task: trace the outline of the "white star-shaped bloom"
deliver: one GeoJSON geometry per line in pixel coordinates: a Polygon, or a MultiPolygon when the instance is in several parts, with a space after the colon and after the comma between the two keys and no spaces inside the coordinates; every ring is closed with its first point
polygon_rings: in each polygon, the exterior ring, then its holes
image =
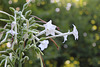
{"type": "Polygon", "coordinates": [[[56,26],[52,24],[52,20],[50,20],[50,21],[45,24],[44,24],[46,35],[46,36],[50,35],[50,34],[54,36],[55,34],[55,32],[56,26]]]}
{"type": "Polygon", "coordinates": [[[75,40],[78,39],[78,30],[77,30],[75,25],[73,24],[74,27],[72,32],[75,38],[75,40]]]}
{"type": "Polygon", "coordinates": [[[42,40],[39,46],[40,47],[42,51],[46,48],[48,47],[49,41],[48,40],[44,40],[43,42],[42,40]]]}

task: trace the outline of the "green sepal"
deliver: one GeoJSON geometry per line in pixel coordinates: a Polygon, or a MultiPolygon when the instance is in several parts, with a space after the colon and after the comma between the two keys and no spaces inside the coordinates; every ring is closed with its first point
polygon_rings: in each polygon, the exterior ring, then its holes
{"type": "Polygon", "coordinates": [[[36,22],[37,21],[33,20],[28,23],[32,24],[36,22]]]}
{"type": "Polygon", "coordinates": [[[17,55],[19,52],[20,48],[17,48],[16,51],[17,55]]]}
{"type": "Polygon", "coordinates": [[[0,32],[1,32],[6,30],[4,28],[0,28],[0,32]]]}
{"type": "Polygon", "coordinates": [[[7,67],[12,67],[9,65],[7,65],[7,67]]]}
{"type": "Polygon", "coordinates": [[[20,62],[24,63],[26,61],[24,60],[29,60],[29,58],[30,57],[26,56],[20,60],[22,61],[20,62]]]}
{"type": "Polygon", "coordinates": [[[6,49],[6,52],[9,53],[13,52],[13,50],[11,49],[6,49]]]}
{"type": "Polygon", "coordinates": [[[46,40],[46,37],[42,37],[41,36],[40,41],[46,40]]]}
{"type": "Polygon", "coordinates": [[[30,22],[36,18],[32,17],[30,19],[29,17],[29,22],[30,22]]]}
{"type": "Polygon", "coordinates": [[[14,17],[10,16],[9,15],[10,20],[14,21],[14,17]]]}
{"type": "Polygon", "coordinates": [[[28,5],[26,2],[23,6],[23,9],[25,9],[29,6],[28,5]]]}
{"type": "Polygon", "coordinates": [[[13,12],[15,12],[15,9],[12,7],[8,8],[13,12]]]}
{"type": "Polygon", "coordinates": [[[20,41],[19,44],[23,45],[24,43],[24,41],[20,41]]]}
{"type": "Polygon", "coordinates": [[[29,16],[32,12],[33,11],[29,10],[25,13],[25,17],[29,16]]]}
{"type": "Polygon", "coordinates": [[[5,59],[3,59],[0,64],[0,67],[5,63],[5,59]]]}

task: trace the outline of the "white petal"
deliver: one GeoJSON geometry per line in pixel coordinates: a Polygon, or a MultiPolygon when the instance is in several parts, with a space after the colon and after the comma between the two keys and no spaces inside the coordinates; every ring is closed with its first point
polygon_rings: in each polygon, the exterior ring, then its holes
{"type": "Polygon", "coordinates": [[[42,51],[46,48],[48,47],[49,41],[47,40],[41,41],[41,44],[38,46],[40,47],[42,51]]]}
{"type": "Polygon", "coordinates": [[[14,20],[11,24],[11,30],[13,30],[13,29],[16,24],[16,22],[14,20]]]}
{"type": "Polygon", "coordinates": [[[67,7],[71,7],[71,3],[67,3],[67,7]]]}
{"type": "Polygon", "coordinates": [[[78,39],[78,32],[75,25],[73,24],[74,27],[72,33],[73,31],[73,34],[75,38],[75,40],[78,39]]]}
{"type": "Polygon", "coordinates": [[[19,34],[12,30],[9,31],[6,33],[11,33],[14,37],[14,34],[19,34]]]}
{"type": "Polygon", "coordinates": [[[64,37],[64,41],[63,44],[66,40],[67,42],[67,36],[69,35],[65,35],[64,37]]]}
{"type": "Polygon", "coordinates": [[[55,32],[56,26],[52,24],[52,20],[50,20],[50,21],[45,24],[44,24],[46,35],[46,36],[50,35],[50,34],[54,36],[55,34],[55,32]]]}
{"type": "Polygon", "coordinates": [[[11,46],[11,45],[8,41],[7,46],[9,49],[11,46]]]}

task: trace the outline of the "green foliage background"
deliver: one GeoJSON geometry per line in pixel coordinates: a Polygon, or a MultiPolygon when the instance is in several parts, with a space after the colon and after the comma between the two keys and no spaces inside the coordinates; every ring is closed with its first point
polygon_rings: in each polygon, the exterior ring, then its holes
{"type": "MultiPolygon", "coordinates": [[[[43,59],[44,57],[44,62],[46,66],[47,67],[100,67],[100,0],[65,0],[61,0],[58,2],[55,1],[54,3],[50,3],[50,0],[33,0],[33,1],[29,6],[27,10],[29,9],[32,10],[32,15],[33,15],[37,16],[46,21],[53,20],[53,24],[57,25],[60,29],[61,32],[66,32],[71,29],[71,31],[73,27],[72,24],[75,24],[79,32],[79,39],[75,41],[73,36],[68,36],[68,38],[67,42],[63,43],[63,37],[53,39],[57,42],[57,43],[60,49],[58,51],[55,45],[50,41],[49,47],[43,51],[44,54],[43,59]],[[70,10],[68,11],[67,12],[66,7],[67,3],[71,3],[72,5],[70,10]],[[61,10],[58,12],[56,12],[55,9],[58,8],[61,10]],[[66,63],[69,61],[70,61],[70,63],[66,63]]],[[[11,14],[12,14],[10,10],[9,11],[9,7],[13,7],[21,10],[23,5],[26,1],[24,0],[0,0],[0,10],[6,11],[7,12],[11,14]],[[12,2],[10,5],[9,2],[12,1],[12,2]]],[[[29,61],[25,61],[25,64],[23,64],[23,67],[40,67],[40,63],[35,54],[33,49],[30,49],[29,51],[25,53],[27,55],[31,58],[30,59],[29,61]]],[[[0,21],[0,26],[2,27],[7,23],[0,21]]],[[[8,17],[2,14],[0,14],[0,18],[8,18],[8,17]]],[[[2,50],[6,49],[6,48],[3,44],[1,47],[0,45],[0,50],[2,50]]]]}

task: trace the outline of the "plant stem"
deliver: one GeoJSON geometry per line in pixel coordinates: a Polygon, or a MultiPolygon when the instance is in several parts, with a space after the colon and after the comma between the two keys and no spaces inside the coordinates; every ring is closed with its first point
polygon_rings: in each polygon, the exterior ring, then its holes
{"type": "Polygon", "coordinates": [[[70,35],[74,33],[72,32],[67,32],[69,33],[58,34],[60,35],[50,36],[46,37],[46,39],[52,38],[59,37],[67,35],[70,35]]]}
{"type": "Polygon", "coordinates": [[[22,61],[21,63],[22,55],[22,51],[23,47],[22,49],[23,45],[20,45],[19,57],[19,66],[17,67],[22,67],[22,61]]]}
{"type": "Polygon", "coordinates": [[[5,53],[7,51],[0,51],[0,53],[5,53]]]}
{"type": "Polygon", "coordinates": [[[43,67],[43,64],[41,54],[39,54],[40,56],[41,67],[43,67]]]}

